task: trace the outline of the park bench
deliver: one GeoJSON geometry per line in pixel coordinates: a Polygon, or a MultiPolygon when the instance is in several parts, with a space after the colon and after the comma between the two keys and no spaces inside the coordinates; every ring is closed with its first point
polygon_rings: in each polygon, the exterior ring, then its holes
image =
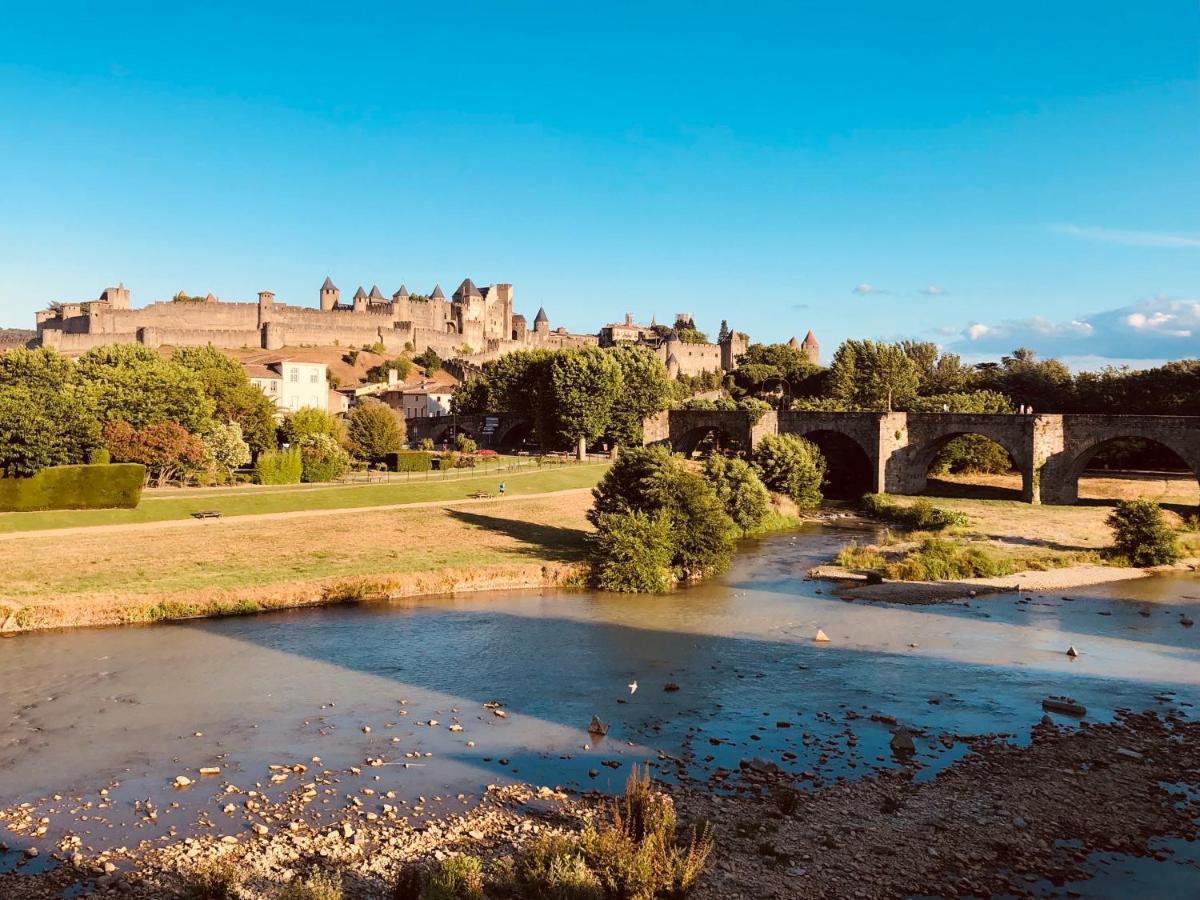
{"type": "Polygon", "coordinates": [[[470,498],[477,499],[482,499],[489,498],[492,496],[490,492],[480,490],[482,491],[476,491],[468,495],[470,498]]]}
{"type": "Polygon", "coordinates": [[[194,518],[199,519],[220,518],[221,514],[220,510],[203,510],[192,512],[190,515],[194,518]]]}

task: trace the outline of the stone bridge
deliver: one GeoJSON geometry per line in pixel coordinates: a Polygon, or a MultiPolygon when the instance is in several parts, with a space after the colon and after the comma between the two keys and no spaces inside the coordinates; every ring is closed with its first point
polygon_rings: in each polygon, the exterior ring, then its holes
{"type": "Polygon", "coordinates": [[[1005,448],[1022,477],[1022,495],[1026,502],[1068,504],[1078,499],[1078,479],[1102,444],[1121,438],[1143,438],[1170,448],[1200,479],[1200,417],[1115,415],[1035,415],[928,413],[767,412],[756,423],[746,411],[673,410],[645,421],[645,443],[669,442],[673,450],[690,455],[701,448],[748,453],[768,433],[787,433],[807,437],[820,447],[833,468],[859,471],[868,490],[902,494],[920,493],[926,486],[929,467],[940,450],[952,439],[978,433],[1005,448]]]}
{"type": "Polygon", "coordinates": [[[445,445],[451,449],[455,438],[460,432],[475,440],[479,448],[506,451],[518,449],[530,435],[531,422],[525,417],[508,413],[470,414],[411,418],[406,420],[407,440],[414,445],[428,437],[439,450],[445,445]]]}

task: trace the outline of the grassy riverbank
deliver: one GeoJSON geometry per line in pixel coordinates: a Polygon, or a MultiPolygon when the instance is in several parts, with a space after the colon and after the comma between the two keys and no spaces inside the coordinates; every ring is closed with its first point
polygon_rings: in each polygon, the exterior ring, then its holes
{"type": "MultiPolygon", "coordinates": [[[[937,534],[921,532],[891,534],[876,545],[852,541],[839,555],[836,566],[819,567],[817,575],[836,579],[864,573],[894,579],[894,583],[850,587],[845,593],[853,598],[913,602],[952,599],[976,591],[1010,589],[1015,585],[1031,590],[1056,589],[1142,577],[1145,570],[1109,565],[1102,552],[1112,542],[1112,533],[1105,521],[1116,501],[1133,496],[1148,487],[1144,479],[1088,479],[1088,496],[1076,506],[1032,505],[1015,500],[972,497],[930,497],[935,506],[963,515],[966,524],[953,526],[937,534]]],[[[1200,531],[1176,509],[1186,513],[1196,494],[1195,480],[1155,478],[1161,498],[1172,501],[1166,512],[1167,521],[1178,528],[1186,566],[1194,565],[1200,554],[1200,531]]],[[[892,497],[899,506],[911,505],[918,498],[892,497]]],[[[1000,484],[1004,476],[984,477],[1000,484]]],[[[969,490],[959,482],[962,494],[969,490]]]]}
{"type": "MultiPolygon", "coordinates": [[[[73,530],[68,541],[61,531],[33,532],[0,540],[0,563],[6,578],[0,593],[0,628],[9,631],[51,627],[141,622],[365,599],[556,584],[580,574],[592,486],[605,470],[600,465],[574,467],[505,478],[510,492],[521,496],[479,501],[465,500],[471,481],[458,482],[454,492],[457,502],[372,509],[401,496],[424,500],[423,486],[382,485],[347,488],[361,506],[329,509],[329,494],[342,494],[343,489],[298,493],[312,503],[308,509],[290,509],[297,497],[279,493],[237,500],[285,500],[282,514],[262,515],[263,504],[247,506],[245,515],[200,522],[192,519],[116,529],[103,526],[73,530]]],[[[74,526],[69,515],[61,527],[74,526]]]]}
{"type": "Polygon", "coordinates": [[[607,463],[568,464],[538,467],[530,463],[526,469],[478,472],[471,470],[454,470],[444,473],[402,473],[390,475],[391,481],[379,483],[299,485],[278,487],[242,486],[238,488],[148,491],[137,509],[75,510],[0,514],[0,534],[42,530],[140,524],[188,519],[194,511],[215,510],[228,517],[322,510],[360,509],[411,503],[460,500],[477,491],[496,493],[501,480],[506,484],[506,495],[532,495],[596,484],[607,463]]]}

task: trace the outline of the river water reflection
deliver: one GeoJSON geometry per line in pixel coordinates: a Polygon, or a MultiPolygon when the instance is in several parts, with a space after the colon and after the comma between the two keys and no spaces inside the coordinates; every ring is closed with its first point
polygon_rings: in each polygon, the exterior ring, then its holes
{"type": "Polygon", "coordinates": [[[1107,719],[1116,708],[1179,707],[1190,716],[1200,691],[1200,634],[1179,624],[1181,611],[1196,619],[1200,585],[1195,577],[1161,577],[1048,595],[1006,594],[932,607],[845,603],[803,574],[846,540],[844,532],[814,528],[745,546],[726,578],[663,598],[562,591],[529,591],[294,611],[223,620],[26,635],[0,642],[0,774],[0,804],[34,801],[52,818],[47,840],[71,827],[93,848],[188,831],[198,809],[210,812],[216,832],[245,826],[218,814],[216,798],[225,779],[245,788],[268,782],[267,765],[320,760],[323,768],[361,766],[368,757],[399,764],[370,769],[375,790],[456,803],[505,778],[580,788],[618,789],[633,762],[654,760],[661,777],[707,778],[752,757],[769,760],[819,783],[891,766],[889,725],[870,716],[886,716],[922,730],[917,755],[926,777],[965,752],[955,737],[1003,731],[1024,742],[1047,694],[1070,694],[1087,706],[1089,719],[1107,719]],[[91,798],[109,786],[109,801],[82,825],[49,795],[91,798]],[[142,822],[131,803],[150,796],[162,811],[157,823],[142,822]],[[611,725],[600,741],[586,733],[593,714],[611,725]],[[182,793],[170,785],[183,772],[200,782],[182,793]],[[209,764],[223,767],[219,778],[201,779],[195,772],[209,764]],[[832,638],[826,645],[812,641],[818,627],[832,638]],[[1073,643],[1082,654],[1073,661],[1063,652],[1073,643]],[[504,719],[483,706],[500,702],[504,719]]]}

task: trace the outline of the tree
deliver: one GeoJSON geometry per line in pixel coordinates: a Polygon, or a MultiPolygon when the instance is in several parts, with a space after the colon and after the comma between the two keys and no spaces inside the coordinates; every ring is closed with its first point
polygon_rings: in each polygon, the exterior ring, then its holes
{"type": "Polygon", "coordinates": [[[493,410],[493,406],[488,379],[483,376],[471,374],[455,388],[451,398],[451,408],[454,413],[459,415],[477,413],[485,413],[493,410]]]}
{"type": "Polygon", "coordinates": [[[597,529],[588,541],[593,562],[593,580],[599,589],[629,593],[662,593],[670,588],[673,580],[671,566],[673,551],[672,519],[663,510],[649,513],[638,510],[628,510],[621,512],[600,514],[596,519],[597,529]]]}
{"type": "Polygon", "coordinates": [[[80,382],[91,392],[102,422],[123,421],[137,429],[150,424],[174,422],[190,433],[197,433],[206,429],[212,421],[214,403],[209,397],[199,376],[193,371],[171,360],[163,359],[154,350],[139,344],[120,344],[93,348],[78,359],[77,366],[80,382]]]}
{"type": "Polygon", "coordinates": [[[478,449],[476,441],[466,434],[459,432],[455,438],[455,447],[456,451],[462,454],[474,454],[478,449]]]}
{"type": "Polygon", "coordinates": [[[603,435],[610,422],[613,406],[621,389],[621,367],[609,353],[594,347],[582,347],[554,354],[550,366],[551,383],[556,435],[570,446],[582,441],[590,444],[603,435]]]}
{"type": "Polygon", "coordinates": [[[101,446],[100,427],[88,395],[71,385],[66,385],[60,390],[46,390],[19,384],[8,385],[0,384],[0,474],[16,477],[28,477],[49,466],[85,463],[91,451],[101,446]]]}
{"type": "Polygon", "coordinates": [[[920,383],[917,367],[900,345],[879,343],[872,341],[847,340],[835,352],[830,371],[830,385],[832,396],[852,409],[890,411],[904,404],[916,394],[920,383]]]}
{"type": "Polygon", "coordinates": [[[244,367],[212,346],[180,348],[172,355],[172,361],[196,375],[205,394],[212,400],[214,421],[237,423],[242,430],[243,438],[254,453],[259,453],[275,445],[275,407],[273,402],[251,383],[244,367]]]}
{"type": "Polygon", "coordinates": [[[300,445],[305,438],[317,435],[323,435],[330,438],[336,443],[344,443],[346,439],[346,428],[342,421],[332,413],[313,407],[304,407],[291,413],[284,419],[279,428],[284,443],[300,445]]]}
{"type": "Polygon", "coordinates": [[[27,349],[22,347],[12,349],[0,354],[0,386],[22,386],[31,390],[58,392],[78,383],[75,367],[70,359],[49,348],[27,349]]]}
{"type": "Polygon", "coordinates": [[[423,368],[427,374],[434,372],[442,367],[442,359],[432,347],[427,347],[423,353],[413,357],[413,362],[423,368]]]}
{"type": "MultiPolygon", "coordinates": [[[[368,382],[385,382],[389,380],[389,372],[395,372],[398,381],[404,382],[412,372],[413,362],[405,357],[395,357],[368,369],[366,375],[368,382]]],[[[440,366],[440,359],[438,365],[440,366]]]]}
{"type": "Polygon", "coordinates": [[[349,470],[351,462],[349,455],[337,440],[325,433],[308,433],[300,437],[296,443],[301,458],[301,473],[300,480],[307,483],[326,482],[335,480],[345,475],[349,470]]]}
{"type": "Polygon", "coordinates": [[[347,439],[353,454],[359,458],[372,463],[384,462],[388,454],[398,452],[403,449],[405,438],[405,423],[389,406],[377,401],[365,400],[355,407],[348,416],[347,439]]]}
{"type": "Polygon", "coordinates": [[[616,362],[620,370],[620,388],[612,404],[608,433],[614,442],[622,446],[640,445],[643,437],[643,422],[648,417],[669,407],[672,391],[671,380],[661,360],[646,347],[626,346],[606,351],[616,362]]]}
{"type": "Polygon", "coordinates": [[[138,428],[119,420],[106,423],[104,427],[104,442],[114,462],[139,463],[146,467],[147,483],[154,482],[160,487],[172,482],[181,480],[190,472],[201,468],[205,460],[205,450],[202,441],[176,422],[157,422],[138,428]]]}
{"type": "Polygon", "coordinates": [[[745,460],[712,454],[705,460],[704,473],[729,516],[742,534],[750,533],[763,522],[770,510],[770,494],[752,467],[745,460]]]}
{"type": "Polygon", "coordinates": [[[201,438],[204,450],[204,461],[219,482],[225,482],[230,478],[234,470],[248,464],[251,460],[250,448],[244,439],[241,427],[237,422],[230,422],[226,424],[214,423],[201,438]]]}
{"type": "Polygon", "coordinates": [[[1142,568],[1176,562],[1181,557],[1181,550],[1176,536],[1164,520],[1160,506],[1152,500],[1139,499],[1119,502],[1117,507],[1106,519],[1106,523],[1113,531],[1114,539],[1110,554],[1126,559],[1130,565],[1142,568]]]}
{"type": "Polygon", "coordinates": [[[821,491],[826,469],[826,462],[817,447],[809,441],[791,434],[769,434],[761,440],[755,452],[754,466],[764,484],[771,490],[789,497],[801,508],[810,508],[818,506],[822,499],[821,491]]]}
{"type": "MultiPolygon", "coordinates": [[[[695,580],[720,571],[727,566],[736,528],[710,484],[704,477],[687,470],[663,448],[625,448],[593,492],[594,504],[587,517],[598,529],[614,515],[623,516],[636,512],[651,517],[666,515],[671,539],[670,566],[673,580],[695,580]]],[[[593,565],[602,565],[606,562],[593,554],[593,565]]]]}

